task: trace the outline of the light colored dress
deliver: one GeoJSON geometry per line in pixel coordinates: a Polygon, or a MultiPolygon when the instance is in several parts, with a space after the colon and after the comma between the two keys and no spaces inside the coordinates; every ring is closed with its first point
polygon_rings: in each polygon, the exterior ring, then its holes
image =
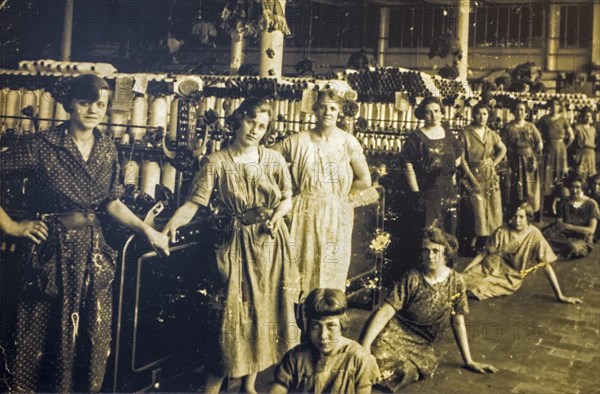
{"type": "Polygon", "coordinates": [[[233,218],[231,239],[216,251],[218,270],[225,283],[217,331],[218,341],[215,351],[211,372],[232,377],[239,377],[261,371],[279,362],[285,353],[299,342],[300,334],[295,322],[293,304],[298,301],[299,289],[299,279],[298,268],[292,258],[289,247],[289,234],[285,222],[281,219],[273,230],[273,237],[267,234],[262,223],[243,225],[240,216],[250,209],[261,207],[275,209],[283,199],[291,195],[291,184],[287,166],[280,154],[264,147],[259,147],[259,163],[236,164],[227,149],[210,154],[205,160],[194,182],[190,196],[190,200],[207,207],[216,188],[215,196],[233,218]]]}
{"type": "Polygon", "coordinates": [[[527,269],[532,267],[541,262],[551,263],[558,259],[539,229],[531,224],[524,234],[519,234],[505,225],[498,228],[488,240],[486,256],[480,263],[461,273],[468,289],[476,298],[481,300],[498,296],[513,294],[521,287],[527,269]]]}
{"type": "Polygon", "coordinates": [[[596,128],[592,125],[579,124],[575,128],[575,139],[576,151],[575,160],[577,173],[586,177],[592,177],[597,173],[596,168],[596,157],[595,153],[596,143],[596,128]]]}
{"type": "Polygon", "coordinates": [[[482,166],[481,163],[485,160],[493,159],[497,148],[501,141],[499,135],[486,126],[483,136],[481,139],[474,129],[469,126],[463,131],[462,143],[464,147],[465,157],[468,164],[479,184],[480,192],[471,191],[469,198],[473,211],[475,236],[488,236],[497,228],[502,224],[502,203],[500,190],[499,179],[494,166],[482,166]]]}
{"type": "Polygon", "coordinates": [[[542,186],[542,191],[545,196],[551,195],[554,190],[555,184],[562,182],[564,176],[568,170],[566,145],[564,141],[567,129],[570,127],[566,119],[562,116],[554,119],[549,115],[544,115],[536,124],[544,142],[544,150],[543,154],[544,160],[544,168],[542,186]]]}
{"type": "Polygon", "coordinates": [[[374,357],[365,351],[361,345],[350,339],[343,337],[339,340],[343,342],[338,351],[334,354],[325,356],[320,354],[311,343],[303,343],[287,353],[275,372],[275,382],[287,388],[289,393],[342,393],[351,394],[356,392],[360,389],[369,388],[376,383],[379,376],[379,369],[374,357]]]}
{"type": "Polygon", "coordinates": [[[507,172],[504,204],[510,205],[523,201],[529,202],[535,212],[539,211],[541,202],[540,189],[540,172],[535,152],[536,148],[542,140],[539,132],[533,123],[526,122],[521,127],[513,121],[508,123],[503,131],[502,137],[507,149],[508,170],[507,172]]]}
{"type": "Polygon", "coordinates": [[[305,295],[315,288],[334,288],[345,291],[348,271],[351,259],[351,242],[354,218],[353,208],[348,198],[354,177],[352,162],[366,162],[361,145],[354,136],[342,132],[334,134],[328,145],[318,146],[312,141],[310,132],[303,131],[288,138],[274,146],[291,165],[291,169],[294,199],[291,214],[290,236],[292,241],[292,251],[300,266],[302,289],[305,295]]]}

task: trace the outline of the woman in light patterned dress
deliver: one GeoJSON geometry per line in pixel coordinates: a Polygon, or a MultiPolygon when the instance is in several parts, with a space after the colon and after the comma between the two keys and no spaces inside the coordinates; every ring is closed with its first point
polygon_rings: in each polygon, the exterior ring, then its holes
{"type": "Polygon", "coordinates": [[[296,134],[274,146],[291,165],[292,180],[294,194],[290,230],[293,253],[300,266],[302,290],[307,295],[313,288],[335,288],[345,291],[347,275],[351,258],[351,241],[354,217],[353,208],[350,201],[352,194],[371,186],[370,172],[361,146],[356,138],[337,127],[337,120],[345,100],[332,91],[320,91],[313,107],[317,120],[316,128],[296,134]]]}
{"type": "Polygon", "coordinates": [[[570,303],[581,303],[580,299],[573,297],[567,297],[562,292],[551,264],[558,259],[540,231],[531,223],[534,213],[530,204],[525,202],[518,205],[514,210],[509,223],[498,228],[488,240],[487,250],[475,257],[463,271],[462,275],[470,297],[481,300],[500,296],[513,294],[520,288],[525,277],[539,269],[543,269],[556,297],[559,302],[570,303]]]}
{"type": "Polygon", "coordinates": [[[291,183],[286,163],[280,154],[259,144],[267,132],[272,117],[271,106],[265,100],[247,99],[233,112],[232,121],[236,136],[235,141],[226,148],[208,155],[194,181],[190,196],[169,221],[163,232],[174,239],[178,228],[190,221],[201,206],[208,206],[214,196],[232,218],[232,229],[229,239],[216,250],[217,267],[223,281],[223,287],[217,298],[218,317],[216,322],[215,338],[207,338],[208,346],[214,346],[213,361],[207,368],[209,374],[203,391],[210,393],[218,393],[225,377],[242,378],[242,390],[249,393],[254,393],[257,373],[279,362],[285,353],[299,342],[300,334],[295,324],[293,307],[299,296],[299,276],[296,262],[291,254],[288,228],[282,218],[291,208],[291,183]]]}

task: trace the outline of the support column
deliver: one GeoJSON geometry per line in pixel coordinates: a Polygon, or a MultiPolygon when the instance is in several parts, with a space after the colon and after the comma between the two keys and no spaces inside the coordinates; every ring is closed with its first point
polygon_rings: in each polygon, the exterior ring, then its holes
{"type": "Polygon", "coordinates": [[[63,29],[62,33],[61,46],[61,54],[60,61],[70,61],[72,42],[73,18],[74,0],[66,0],[65,4],[64,13],[63,29]]]}
{"type": "Polygon", "coordinates": [[[468,63],[469,30],[470,2],[470,0],[458,0],[458,10],[456,32],[462,52],[462,57],[459,61],[458,65],[459,77],[465,80],[467,79],[468,63]]]}
{"type": "Polygon", "coordinates": [[[548,16],[547,25],[548,23],[546,46],[546,67],[547,71],[556,71],[557,67],[557,54],[560,42],[560,6],[554,3],[550,3],[548,11],[548,16]]]}
{"type": "Polygon", "coordinates": [[[271,32],[265,31],[261,31],[260,55],[259,77],[274,77],[278,78],[282,76],[283,57],[284,37],[283,32],[276,30],[271,32]]]}
{"type": "Polygon", "coordinates": [[[600,0],[595,0],[593,4],[593,21],[592,48],[592,52],[591,61],[595,64],[600,65],[600,0]]]}
{"type": "Polygon", "coordinates": [[[260,77],[273,77],[277,78],[282,77],[284,39],[284,34],[290,33],[285,17],[285,12],[286,0],[261,0],[262,8],[262,17],[267,21],[263,21],[263,30],[261,31],[260,54],[259,73],[260,77]]]}
{"type": "Polygon", "coordinates": [[[231,48],[230,57],[231,55],[230,64],[230,75],[237,75],[243,61],[243,57],[244,37],[240,35],[241,36],[232,36],[231,48]]]}
{"type": "Polygon", "coordinates": [[[385,66],[385,53],[387,52],[389,37],[389,27],[390,9],[387,7],[380,7],[380,24],[378,46],[377,56],[377,60],[378,66],[383,67],[385,66]]]}

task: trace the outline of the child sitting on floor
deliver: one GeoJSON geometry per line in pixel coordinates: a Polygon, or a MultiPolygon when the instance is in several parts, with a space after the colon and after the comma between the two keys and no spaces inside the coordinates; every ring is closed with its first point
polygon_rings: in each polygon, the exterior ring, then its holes
{"type": "Polygon", "coordinates": [[[347,319],[346,311],[347,307],[344,293],[338,289],[326,289],[321,288],[312,290],[304,303],[303,330],[308,336],[310,342],[300,344],[288,352],[275,370],[275,382],[270,393],[306,392],[311,393],[371,393],[371,387],[378,379],[379,371],[376,361],[360,344],[342,335],[347,319]]]}

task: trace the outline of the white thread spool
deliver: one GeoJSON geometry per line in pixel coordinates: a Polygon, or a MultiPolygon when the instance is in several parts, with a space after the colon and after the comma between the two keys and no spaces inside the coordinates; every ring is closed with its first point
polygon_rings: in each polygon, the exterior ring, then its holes
{"type": "Polygon", "coordinates": [[[4,89],[0,89],[0,133],[2,133],[5,131],[4,128],[5,119],[4,117],[5,113],[6,95],[8,91],[8,88],[2,88],[4,89]]]}
{"type": "Polygon", "coordinates": [[[171,102],[169,116],[169,125],[168,129],[167,138],[169,141],[174,142],[177,140],[177,135],[178,113],[178,106],[179,98],[174,98],[171,102]]]}
{"type": "MultiPolygon", "coordinates": [[[[124,137],[128,121],[128,117],[129,113],[124,111],[118,111],[112,110],[110,114],[110,132],[114,139],[122,139],[124,137]]],[[[124,143],[122,140],[120,143],[124,143]]]]}
{"type": "Polygon", "coordinates": [[[149,195],[154,198],[155,194],[156,185],[160,184],[161,178],[161,169],[157,161],[151,160],[147,160],[142,163],[141,178],[141,186],[140,188],[141,192],[149,195]]]}
{"type": "Polygon", "coordinates": [[[208,101],[207,97],[203,97],[199,100],[198,107],[198,112],[200,116],[203,116],[204,114],[208,109],[208,101]]]}
{"type": "Polygon", "coordinates": [[[164,134],[167,130],[168,118],[168,108],[167,99],[164,97],[155,97],[151,102],[149,118],[149,127],[155,128],[162,127],[164,134]]]}
{"type": "Polygon", "coordinates": [[[281,132],[285,131],[285,122],[288,118],[288,113],[287,108],[288,110],[287,101],[285,100],[279,100],[278,103],[278,110],[277,112],[273,114],[273,120],[276,120],[276,124],[277,126],[276,130],[277,132],[281,132]],[[279,121],[277,121],[277,120],[280,114],[284,119],[285,120],[279,121]]]}
{"type": "Polygon", "coordinates": [[[400,113],[399,111],[395,110],[394,106],[393,108],[392,106],[392,128],[393,128],[397,131],[399,131],[401,129],[399,121],[400,113]]]}
{"type": "Polygon", "coordinates": [[[136,190],[138,186],[140,168],[138,163],[134,160],[128,160],[123,164],[124,184],[127,185],[134,185],[136,190]]]}
{"type": "Polygon", "coordinates": [[[223,106],[224,99],[222,98],[215,98],[214,104],[215,106],[214,108],[218,115],[218,121],[217,121],[220,127],[224,127],[225,123],[225,116],[223,106]]]}
{"type": "Polygon", "coordinates": [[[287,109],[288,113],[288,117],[287,122],[285,126],[285,132],[293,130],[293,122],[295,118],[295,102],[292,100],[288,100],[288,105],[287,109]]]}
{"type": "Polygon", "coordinates": [[[372,129],[373,125],[374,103],[367,103],[366,106],[367,106],[366,111],[366,118],[369,129],[372,129]]]}
{"type": "Polygon", "coordinates": [[[301,129],[301,122],[302,118],[301,107],[301,102],[302,101],[298,100],[294,102],[294,121],[293,128],[294,132],[299,132],[301,129]]]}
{"type": "Polygon", "coordinates": [[[20,61],[18,64],[18,69],[26,72],[35,74],[37,71],[35,66],[34,66],[32,61],[20,61]]]}
{"type": "Polygon", "coordinates": [[[146,133],[147,120],[148,108],[148,102],[146,96],[136,96],[133,101],[133,107],[131,111],[130,126],[130,134],[134,142],[143,138],[146,133]]]}
{"type": "Polygon", "coordinates": [[[175,192],[176,178],[177,171],[170,161],[166,161],[163,165],[161,169],[161,183],[164,187],[168,189],[173,193],[175,192]]]}
{"type": "Polygon", "coordinates": [[[381,149],[385,151],[390,151],[390,142],[389,135],[388,137],[387,135],[383,137],[381,145],[381,149]]]}
{"type": "MultiPolygon", "coordinates": [[[[35,116],[38,110],[37,106],[38,97],[36,91],[27,90],[22,93],[21,108],[20,112],[21,116],[26,116],[22,114],[22,110],[27,107],[31,106],[33,109],[33,115],[35,116]]],[[[24,133],[30,133],[34,131],[34,127],[33,122],[30,118],[22,118],[20,130],[24,133]]]]}
{"type": "MultiPolygon", "coordinates": [[[[19,111],[20,113],[21,93],[19,90],[9,90],[6,95],[5,112],[6,116],[20,116],[19,111]]],[[[19,118],[6,118],[5,125],[7,130],[16,130],[19,124],[19,118]]]]}
{"type": "Polygon", "coordinates": [[[402,148],[402,140],[400,136],[398,136],[395,141],[394,144],[394,150],[398,152],[400,152],[402,148]]]}
{"type": "MultiPolygon", "coordinates": [[[[40,100],[39,113],[39,119],[53,119],[54,115],[54,111],[56,103],[50,92],[44,91],[41,96],[40,100]]],[[[39,120],[39,126],[40,130],[46,130],[51,126],[52,122],[51,120],[39,120]]]]}

